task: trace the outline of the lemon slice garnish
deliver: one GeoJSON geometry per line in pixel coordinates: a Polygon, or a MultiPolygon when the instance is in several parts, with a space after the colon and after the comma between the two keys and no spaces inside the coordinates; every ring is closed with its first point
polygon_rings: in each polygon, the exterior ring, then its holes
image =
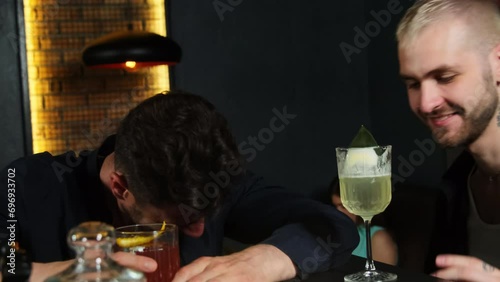
{"type": "Polygon", "coordinates": [[[156,235],[148,236],[138,236],[122,238],[118,238],[116,239],[116,243],[119,247],[123,248],[127,248],[144,245],[152,241],[159,236],[164,232],[166,226],[166,222],[164,220],[161,228],[160,231],[155,234],[156,235]]]}

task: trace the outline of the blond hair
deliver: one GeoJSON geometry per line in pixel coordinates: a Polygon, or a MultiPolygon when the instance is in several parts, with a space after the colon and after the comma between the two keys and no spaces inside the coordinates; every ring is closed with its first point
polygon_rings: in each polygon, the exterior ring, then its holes
{"type": "Polygon", "coordinates": [[[446,19],[458,19],[466,21],[468,27],[471,32],[471,35],[475,37],[471,42],[477,45],[482,49],[489,50],[500,43],[500,13],[497,1],[491,0],[417,0],[413,6],[408,10],[398,26],[396,35],[398,43],[401,46],[408,44],[424,29],[432,24],[436,24],[438,21],[446,19]]]}

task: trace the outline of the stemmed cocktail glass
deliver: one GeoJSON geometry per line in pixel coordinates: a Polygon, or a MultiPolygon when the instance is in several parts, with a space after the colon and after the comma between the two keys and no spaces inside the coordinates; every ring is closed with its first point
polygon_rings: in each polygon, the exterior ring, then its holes
{"type": "Polygon", "coordinates": [[[351,213],[362,217],[365,225],[366,231],[367,260],[365,266],[365,270],[357,273],[346,275],[344,281],[393,281],[397,280],[397,275],[377,270],[372,259],[371,242],[370,223],[373,216],[384,211],[391,201],[391,146],[374,146],[372,147],[350,148],[336,148],[337,163],[340,186],[340,195],[343,206],[351,213]]]}

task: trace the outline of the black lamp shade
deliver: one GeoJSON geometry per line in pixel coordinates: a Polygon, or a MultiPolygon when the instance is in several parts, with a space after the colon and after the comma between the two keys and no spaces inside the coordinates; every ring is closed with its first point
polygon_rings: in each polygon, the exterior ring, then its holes
{"type": "Polygon", "coordinates": [[[178,44],[169,38],[154,33],[142,31],[126,31],[124,32],[118,32],[107,35],[98,39],[85,48],[82,58],[85,65],[92,68],[113,68],[142,67],[160,65],[173,65],[181,61],[181,49],[178,44]]]}

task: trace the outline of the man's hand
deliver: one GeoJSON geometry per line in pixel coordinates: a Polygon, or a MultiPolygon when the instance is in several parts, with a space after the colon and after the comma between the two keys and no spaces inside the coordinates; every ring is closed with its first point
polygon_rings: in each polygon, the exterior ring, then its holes
{"type": "Polygon", "coordinates": [[[74,260],[69,260],[65,261],[60,261],[48,263],[32,263],[32,269],[29,281],[32,282],[41,282],[48,278],[49,277],[62,271],[67,268],[72,264],[74,260]]]}
{"type": "Polygon", "coordinates": [[[259,244],[248,248],[240,252],[226,256],[216,257],[203,257],[180,269],[172,282],[200,282],[211,281],[236,282],[257,281],[262,282],[286,280],[295,277],[296,273],[295,267],[289,257],[277,248],[270,245],[259,244]]]}
{"type": "MultiPolygon", "coordinates": [[[[113,259],[118,263],[123,266],[140,271],[145,272],[152,272],[156,270],[157,264],[155,260],[148,257],[136,255],[132,253],[118,252],[113,255],[113,259]]],[[[66,261],[63,261],[47,263],[32,263],[32,270],[30,278],[30,282],[39,282],[43,281],[49,277],[58,273],[64,270],[70,266],[75,260],[70,260],[66,261]]]]}
{"type": "Polygon", "coordinates": [[[497,282],[500,281],[500,271],[498,268],[494,267],[479,259],[474,257],[458,255],[439,255],[436,259],[436,265],[442,269],[435,272],[432,275],[443,279],[457,281],[465,281],[474,282],[478,281],[485,282],[493,281],[497,282]]]}

